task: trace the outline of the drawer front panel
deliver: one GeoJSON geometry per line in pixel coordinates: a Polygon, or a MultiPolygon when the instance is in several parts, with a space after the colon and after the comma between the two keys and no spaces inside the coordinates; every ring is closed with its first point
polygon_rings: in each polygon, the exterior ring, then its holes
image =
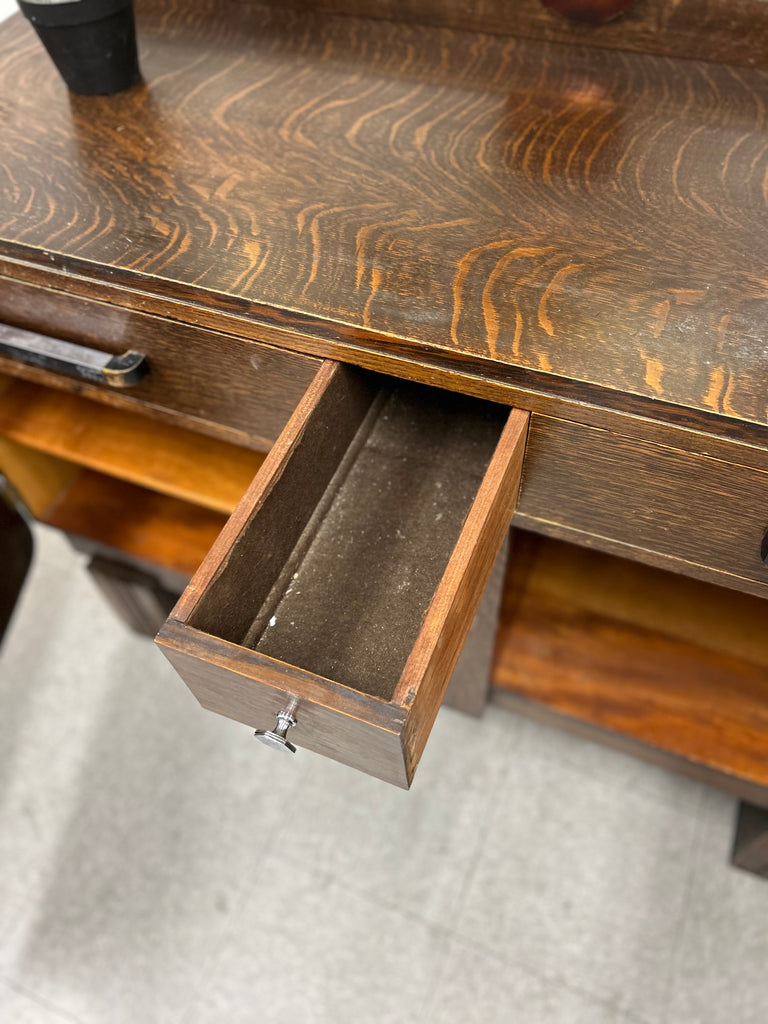
{"type": "Polygon", "coordinates": [[[568,537],[568,531],[578,531],[588,543],[643,560],[754,593],[768,593],[768,568],[761,559],[761,543],[768,527],[768,474],[582,425],[535,415],[531,422],[516,522],[521,526],[568,537]]]}
{"type": "Polygon", "coordinates": [[[105,385],[93,384],[30,367],[9,358],[0,359],[3,371],[70,388],[126,407],[152,409],[177,414],[194,425],[256,447],[267,447],[276,439],[319,367],[320,360],[157,317],[2,279],[0,283],[0,322],[117,355],[131,348],[146,355],[151,372],[139,383],[119,393],[105,385]]]}

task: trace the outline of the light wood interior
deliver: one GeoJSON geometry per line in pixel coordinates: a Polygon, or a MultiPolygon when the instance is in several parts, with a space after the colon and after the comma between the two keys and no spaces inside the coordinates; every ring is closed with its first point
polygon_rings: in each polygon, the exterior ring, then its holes
{"type": "Polygon", "coordinates": [[[546,709],[669,752],[714,771],[761,785],[768,785],[768,642],[765,629],[768,602],[566,543],[518,531],[514,532],[492,680],[499,693],[517,698],[516,708],[546,709]]]}
{"type": "Polygon", "coordinates": [[[226,516],[187,502],[88,470],[83,470],[41,517],[41,521],[69,533],[84,537],[146,563],[157,565],[185,578],[192,575],[217,537],[226,520],[226,516]]]}
{"type": "MultiPolygon", "coordinates": [[[[391,699],[506,422],[508,410],[503,406],[420,386],[359,374],[361,381],[378,382],[354,414],[355,429],[345,449],[339,448],[335,465],[314,466],[316,456],[296,471],[292,461],[235,543],[226,564],[188,621],[196,628],[384,700],[391,699]],[[284,564],[273,564],[276,543],[284,545],[284,564]],[[282,510],[279,529],[273,529],[271,505],[282,510]],[[221,607],[234,608],[230,618],[221,617],[221,607]],[[225,595],[240,595],[237,604],[225,595]]],[[[309,429],[321,435],[326,428],[322,409],[314,418],[309,429]]],[[[332,422],[340,418],[340,403],[331,402],[328,411],[332,422]]],[[[306,432],[301,443],[308,452],[319,450],[306,432]]]]}
{"type": "Polygon", "coordinates": [[[39,452],[216,512],[230,514],[265,459],[263,454],[140,415],[97,402],[74,393],[52,389],[22,380],[0,376],[0,436],[39,452]]]}
{"type": "Polygon", "coordinates": [[[166,569],[185,579],[192,576],[264,459],[264,455],[132,413],[106,406],[78,395],[51,389],[0,375],[0,467],[37,520],[140,561],[166,569]]]}

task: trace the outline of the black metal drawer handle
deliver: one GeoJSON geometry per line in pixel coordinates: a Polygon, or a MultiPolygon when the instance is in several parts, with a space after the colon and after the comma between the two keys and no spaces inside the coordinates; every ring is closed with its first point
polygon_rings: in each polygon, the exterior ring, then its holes
{"type": "Polygon", "coordinates": [[[131,350],[119,355],[115,355],[6,325],[0,324],[0,354],[9,356],[23,362],[83,379],[105,384],[117,388],[126,388],[136,384],[150,371],[146,357],[141,353],[131,350]]]}

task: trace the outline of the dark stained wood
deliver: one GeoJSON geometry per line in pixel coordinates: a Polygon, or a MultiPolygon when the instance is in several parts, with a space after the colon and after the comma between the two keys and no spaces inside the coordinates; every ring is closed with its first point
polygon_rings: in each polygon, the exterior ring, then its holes
{"type": "Polygon", "coordinates": [[[468,632],[443,699],[443,705],[476,717],[480,717],[489,702],[496,634],[507,566],[508,544],[506,539],[495,562],[479,603],[472,625],[468,632]]]}
{"type": "Polygon", "coordinates": [[[172,4],[149,0],[138,5],[146,86],[109,99],[69,99],[27,27],[19,21],[3,28],[0,69],[7,116],[4,124],[6,189],[0,220],[5,273],[23,273],[23,263],[87,277],[95,296],[112,285],[284,330],[286,345],[359,362],[365,357],[402,374],[402,363],[431,361],[465,378],[482,377],[674,420],[677,411],[717,415],[743,432],[767,419],[762,375],[768,247],[763,179],[768,168],[763,106],[767,77],[760,71],[421,27],[213,3],[172,4]]]}
{"type": "Polygon", "coordinates": [[[491,694],[491,703],[508,711],[601,745],[719,789],[739,799],[748,800],[759,806],[768,805],[768,791],[764,785],[750,782],[742,778],[709,768],[674,752],[636,739],[630,735],[605,728],[596,722],[586,718],[577,718],[556,711],[551,706],[534,699],[528,699],[504,688],[495,688],[491,694]]]}
{"type": "Polygon", "coordinates": [[[100,302],[74,300],[64,292],[38,288],[16,281],[0,278],[0,321],[116,354],[129,348],[146,353],[151,371],[142,382],[124,391],[25,366],[9,358],[0,358],[0,372],[5,371],[47,385],[79,393],[116,407],[165,419],[263,451],[275,440],[320,364],[313,358],[226,336],[214,332],[100,302]]]}
{"type": "Polygon", "coordinates": [[[241,644],[253,622],[256,610],[264,604],[288,563],[325,492],[365,418],[378,389],[356,370],[328,361],[320,370],[273,448],[183,595],[174,614],[179,620],[241,644]],[[258,531],[249,529],[257,514],[260,522],[258,531]],[[237,546],[238,557],[233,561],[231,552],[237,546]],[[204,594],[206,600],[197,607],[204,594]]]}
{"type": "MultiPolygon", "coordinates": [[[[369,369],[520,408],[588,424],[706,454],[768,470],[768,426],[742,422],[724,415],[657,402],[650,408],[642,398],[597,390],[553,376],[534,380],[532,373],[511,364],[493,363],[492,375],[463,353],[419,350],[417,363],[407,349],[394,350],[386,337],[378,340],[367,338],[371,350],[346,344],[343,351],[345,361],[369,369]]],[[[123,308],[149,310],[175,319],[193,317],[200,326],[215,327],[218,334],[233,333],[240,340],[249,339],[319,355],[337,352],[338,347],[296,328],[288,330],[175,299],[161,298],[122,286],[105,285],[98,288],[103,299],[123,308]]],[[[26,283],[54,282],[70,296],[88,296],[94,284],[75,272],[45,271],[32,265],[15,263],[12,270],[26,283]]],[[[0,370],[36,382],[71,390],[74,384],[65,378],[0,357],[0,370]]],[[[184,424],[236,442],[239,438],[231,429],[212,422],[189,421],[184,424]]],[[[178,417],[154,406],[145,410],[154,417],[178,422],[178,417]]],[[[121,396],[99,389],[98,399],[119,405],[121,396]]],[[[17,284],[6,277],[0,290],[0,302],[7,284],[17,284]]],[[[41,302],[51,289],[40,289],[41,302]]],[[[240,436],[240,443],[252,443],[240,436]]],[[[0,255],[0,269],[5,263],[0,255]]]]}
{"type": "MultiPolygon", "coordinates": [[[[768,14],[761,0],[637,0],[633,8],[615,22],[599,26],[570,24],[542,7],[541,0],[458,0],[284,0],[266,0],[272,5],[421,23],[607,48],[765,67],[768,51],[768,14]]],[[[543,0],[553,6],[572,6],[629,7],[631,0],[543,0]]]]}
{"type": "Polygon", "coordinates": [[[543,417],[533,417],[519,502],[515,515],[515,525],[568,539],[760,595],[768,595],[768,568],[761,558],[761,542],[768,526],[768,474],[762,472],[588,427],[543,417]]]}
{"type": "Polygon", "coordinates": [[[768,604],[750,595],[737,593],[718,586],[587,548],[518,530],[512,532],[515,566],[508,572],[506,589],[508,610],[515,581],[519,579],[555,600],[578,601],[579,607],[590,614],[656,633],[664,633],[692,645],[713,650],[768,669],[768,642],[764,633],[768,604]]]}
{"type": "MultiPolygon", "coordinates": [[[[203,707],[255,728],[272,730],[278,713],[288,707],[293,695],[299,695],[300,703],[295,715],[297,723],[289,735],[291,742],[404,788],[409,786],[401,746],[404,713],[402,709],[286,664],[279,663],[256,652],[208,635],[180,622],[171,615],[155,640],[203,707]]],[[[281,756],[271,750],[263,756],[281,756]]]]}
{"type": "Polygon", "coordinates": [[[625,13],[633,4],[635,0],[540,0],[541,4],[546,8],[576,23],[585,23],[596,26],[613,20],[625,13]]]}
{"type": "Polygon", "coordinates": [[[503,705],[547,719],[549,711],[579,722],[596,739],[602,734],[616,746],[626,737],[635,754],[646,744],[649,757],[676,768],[686,761],[692,773],[731,792],[761,803],[768,802],[768,649],[764,629],[755,634],[755,624],[765,620],[764,601],[739,595],[735,602],[720,588],[699,584],[698,607],[714,606],[718,613],[697,625],[688,605],[692,585],[672,575],[625,562],[620,577],[613,559],[515,533],[493,672],[495,695],[503,705]]]}
{"type": "Polygon", "coordinates": [[[764,877],[768,879],[768,811],[742,802],[739,809],[739,815],[731,862],[735,866],[764,877]]]}
{"type": "Polygon", "coordinates": [[[401,785],[409,785],[511,519],[519,483],[528,415],[463,396],[446,396],[409,384],[397,383],[339,364],[325,363],[244,498],[180,600],[158,639],[204,706],[265,729],[274,723],[254,716],[299,698],[297,717],[306,727],[290,734],[293,743],[329,752],[340,760],[401,785]],[[328,718],[328,735],[316,737],[307,726],[318,706],[345,708],[352,699],[360,727],[345,719],[340,732],[328,718]],[[367,758],[363,741],[381,714],[399,741],[396,749],[367,758]]]}
{"type": "Polygon", "coordinates": [[[0,564],[2,568],[0,575],[0,643],[3,638],[14,610],[32,559],[33,543],[28,524],[22,515],[6,481],[0,478],[0,564]]]}

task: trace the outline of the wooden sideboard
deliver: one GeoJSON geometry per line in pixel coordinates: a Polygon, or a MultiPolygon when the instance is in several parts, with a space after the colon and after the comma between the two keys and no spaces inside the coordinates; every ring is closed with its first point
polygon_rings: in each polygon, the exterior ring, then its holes
{"type": "MultiPolygon", "coordinates": [[[[15,17],[0,30],[0,323],[106,352],[142,351],[151,372],[133,387],[120,390],[0,356],[0,464],[38,518],[68,532],[93,554],[96,578],[135,623],[149,628],[203,563],[160,637],[203,702],[266,731],[298,693],[302,710],[287,738],[408,785],[509,519],[514,528],[493,672],[493,699],[698,776],[747,800],[736,860],[759,871],[768,863],[761,808],[768,807],[768,651],[762,627],[768,584],[764,539],[768,530],[768,137],[767,12],[762,4],[702,2],[699,26],[692,4],[637,3],[625,21],[598,29],[572,28],[526,1],[511,20],[490,0],[467,21],[466,5],[395,2],[375,21],[365,5],[138,1],[136,13],[144,84],[109,98],[69,96],[26,23],[15,17]],[[458,495],[457,468],[475,480],[452,535],[424,527],[423,560],[437,566],[412,610],[393,589],[395,558],[383,543],[381,636],[381,660],[403,672],[378,693],[368,663],[360,693],[346,676],[259,650],[253,627],[276,604],[250,576],[287,589],[293,554],[341,484],[390,396],[412,427],[403,447],[426,467],[443,462],[458,495]],[[460,443],[486,418],[497,423],[495,455],[460,443]],[[392,654],[386,642],[422,622],[406,648],[392,654]],[[755,27],[746,40],[733,19],[755,27]],[[242,491],[247,495],[219,537],[242,491]]],[[[414,471],[402,493],[412,495],[430,473],[414,471]]]]}

